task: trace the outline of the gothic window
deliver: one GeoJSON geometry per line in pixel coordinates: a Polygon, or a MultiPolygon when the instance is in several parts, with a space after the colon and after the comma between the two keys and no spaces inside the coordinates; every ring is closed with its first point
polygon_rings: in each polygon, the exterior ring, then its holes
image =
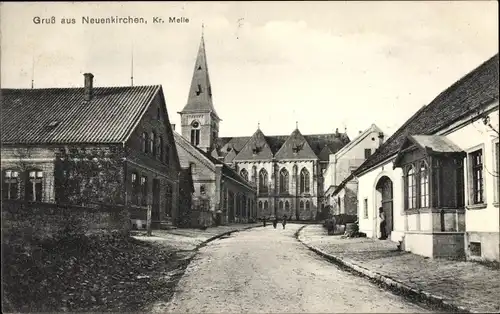
{"type": "Polygon", "coordinates": [[[429,207],[429,173],[428,168],[425,162],[421,162],[420,173],[420,206],[421,208],[425,208],[429,207]]]}
{"type": "Polygon", "coordinates": [[[246,169],[242,169],[240,172],[240,176],[244,178],[244,179],[248,181],[248,173],[246,169]]]}
{"type": "Polygon", "coordinates": [[[25,186],[25,199],[29,201],[38,201],[38,202],[42,201],[42,186],[43,172],[38,170],[31,170],[26,172],[26,176],[27,178],[25,186]]]}
{"type": "Polygon", "coordinates": [[[259,209],[263,209],[263,205],[262,201],[259,201],[258,204],[259,209]]]}
{"type": "Polygon", "coordinates": [[[257,170],[256,166],[253,166],[252,169],[252,182],[254,182],[255,183],[257,179],[257,170]]]}
{"type": "Polygon", "coordinates": [[[149,144],[150,147],[149,150],[153,155],[154,156],[156,156],[157,151],[156,146],[156,136],[155,132],[151,132],[151,138],[149,144]]]}
{"type": "Polygon", "coordinates": [[[201,185],[200,188],[200,193],[201,195],[205,195],[206,193],[206,189],[205,185],[201,185]]]}
{"type": "Polygon", "coordinates": [[[308,201],[306,201],[305,206],[306,210],[309,210],[310,208],[310,202],[308,201]]]}
{"type": "Polygon", "coordinates": [[[144,153],[148,153],[148,149],[149,147],[148,145],[149,137],[147,132],[143,132],[142,135],[142,150],[144,153]]]}
{"type": "Polygon", "coordinates": [[[310,185],[309,173],[306,168],[304,168],[301,170],[300,177],[300,193],[308,193],[310,192],[310,188],[309,183],[310,185]]]}
{"type": "Polygon", "coordinates": [[[289,189],[289,176],[288,172],[284,167],[280,172],[280,182],[279,180],[280,186],[280,193],[287,193],[289,189]]]}
{"type": "Polygon", "coordinates": [[[408,171],[406,175],[406,179],[407,201],[407,208],[410,209],[416,208],[417,204],[416,203],[417,198],[416,191],[416,187],[417,189],[415,174],[414,167],[410,166],[408,171]]]}
{"type": "Polygon", "coordinates": [[[280,201],[279,204],[279,209],[282,210],[284,206],[284,205],[283,201],[280,201]]]}
{"type": "Polygon", "coordinates": [[[198,146],[200,142],[200,126],[199,122],[195,121],[193,121],[191,127],[192,125],[191,134],[191,144],[195,146],[198,146]]]}
{"type": "Polygon", "coordinates": [[[4,173],[4,181],[2,186],[3,198],[6,199],[18,199],[19,197],[19,175],[18,171],[12,170],[5,170],[4,173]]]}
{"type": "Polygon", "coordinates": [[[269,206],[268,201],[264,201],[264,209],[266,209],[267,210],[269,206]]]}
{"type": "Polygon", "coordinates": [[[290,209],[290,205],[289,201],[285,201],[285,209],[288,210],[290,209]]]}
{"type": "Polygon", "coordinates": [[[268,175],[266,170],[262,168],[259,174],[259,193],[267,193],[268,191],[268,175]]]}
{"type": "Polygon", "coordinates": [[[305,209],[304,208],[304,201],[301,200],[299,204],[300,211],[301,210],[305,209]]]}

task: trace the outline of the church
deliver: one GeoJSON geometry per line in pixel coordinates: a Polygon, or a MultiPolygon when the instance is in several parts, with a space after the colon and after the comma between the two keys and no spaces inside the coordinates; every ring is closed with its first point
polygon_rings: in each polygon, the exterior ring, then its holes
{"type": "MultiPolygon", "coordinates": [[[[219,137],[219,131],[221,120],[214,107],[212,89],[209,76],[204,38],[202,34],[187,103],[180,113],[182,138],[203,153],[205,157],[221,163],[236,173],[239,180],[241,179],[255,190],[254,206],[251,210],[257,218],[281,217],[285,215],[291,220],[315,220],[324,207],[324,173],[328,167],[329,157],[350,142],[348,135],[337,130],[333,133],[304,135],[297,127],[288,135],[266,136],[259,127],[252,136],[240,137],[219,137]]],[[[214,197],[223,200],[214,211],[224,212],[233,210],[225,208],[227,196],[223,193],[221,197],[214,197]]],[[[196,187],[198,179],[192,175],[195,186],[195,198],[200,192],[196,187]]],[[[211,188],[211,193],[219,193],[223,188],[215,187],[211,188]]],[[[186,150],[179,149],[180,138],[177,142],[179,154],[186,150]]],[[[228,216],[234,217],[229,211],[228,216]]]]}

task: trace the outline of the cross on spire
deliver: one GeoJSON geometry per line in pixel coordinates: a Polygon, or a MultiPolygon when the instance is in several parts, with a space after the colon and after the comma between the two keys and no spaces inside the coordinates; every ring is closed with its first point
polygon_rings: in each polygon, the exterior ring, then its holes
{"type": "Polygon", "coordinates": [[[296,129],[298,129],[298,121],[296,121],[296,129]]]}
{"type": "Polygon", "coordinates": [[[258,123],[258,128],[260,131],[260,120],[258,123]]]}
{"type": "Polygon", "coordinates": [[[204,34],[204,24],[203,22],[201,28],[202,26],[202,33],[201,35],[203,38],[204,34]]]}

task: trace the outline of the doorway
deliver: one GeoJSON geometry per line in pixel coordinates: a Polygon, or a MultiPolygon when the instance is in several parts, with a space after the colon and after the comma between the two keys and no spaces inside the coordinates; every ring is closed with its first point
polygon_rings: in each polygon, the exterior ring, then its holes
{"type": "MultiPolygon", "coordinates": [[[[377,183],[376,188],[378,196],[377,198],[380,200],[380,207],[382,207],[386,218],[386,233],[389,239],[393,230],[393,184],[391,180],[387,176],[383,176],[377,183]]],[[[377,209],[377,234],[380,234],[378,219],[378,206],[377,209]]]]}

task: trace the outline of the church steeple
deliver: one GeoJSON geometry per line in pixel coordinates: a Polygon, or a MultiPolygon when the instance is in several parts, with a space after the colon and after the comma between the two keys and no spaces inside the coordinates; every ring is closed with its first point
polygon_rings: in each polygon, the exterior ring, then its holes
{"type": "Polygon", "coordinates": [[[180,114],[181,118],[182,135],[194,145],[202,149],[207,152],[211,151],[218,137],[220,119],[215,110],[212,97],[212,90],[208,70],[204,36],[202,25],[202,34],[190,87],[187,102],[180,114]]]}

